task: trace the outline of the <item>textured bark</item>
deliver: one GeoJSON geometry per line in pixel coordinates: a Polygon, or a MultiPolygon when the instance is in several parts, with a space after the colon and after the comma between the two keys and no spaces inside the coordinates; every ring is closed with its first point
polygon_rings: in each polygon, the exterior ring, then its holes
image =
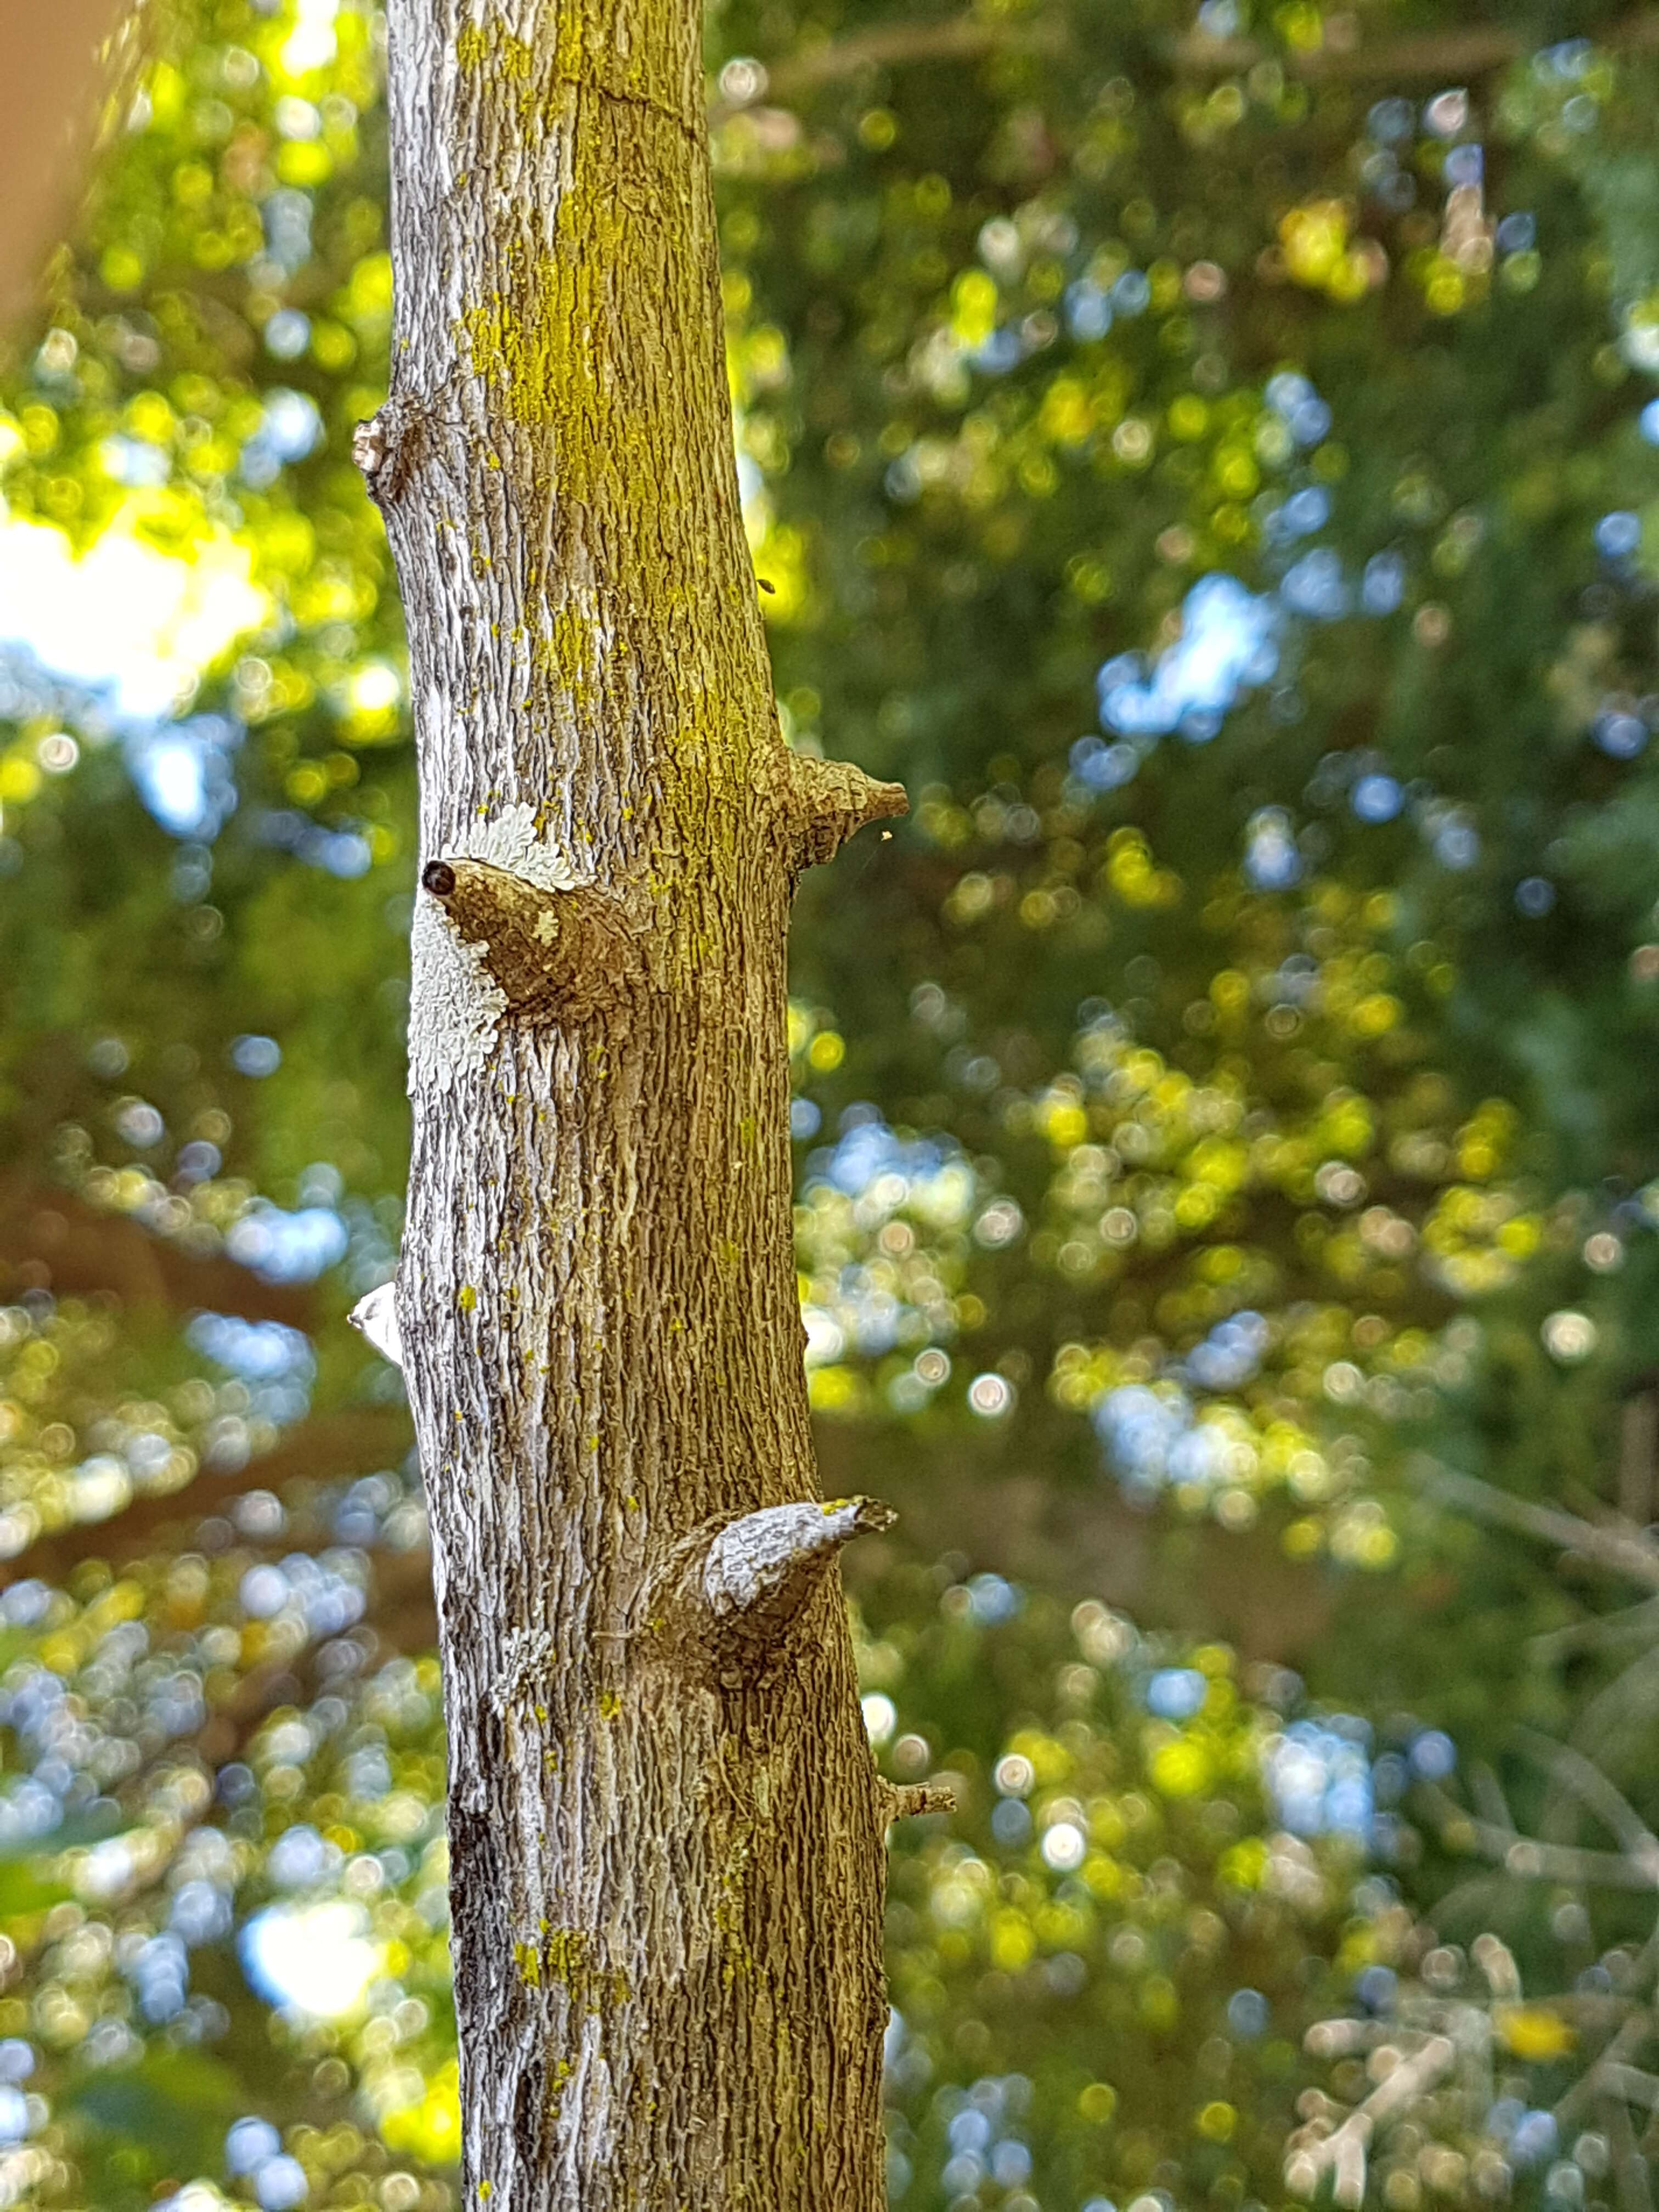
{"type": "Polygon", "coordinates": [[[734,475],[696,0],[393,0],[390,13],[396,319],[392,395],[356,447],[393,544],[408,615],[422,808],[410,1037],[415,1157],[395,1322],[427,1475],[451,1748],[449,1826],[468,2203],[601,2212],[871,2212],[884,2200],[878,2090],[885,2005],[878,1944],[885,1822],[905,1804],[875,1774],[861,1724],[835,1554],[878,1508],[817,1506],[791,1236],[784,949],[797,872],[903,798],[854,769],[795,761],[781,744],[734,475]]]}

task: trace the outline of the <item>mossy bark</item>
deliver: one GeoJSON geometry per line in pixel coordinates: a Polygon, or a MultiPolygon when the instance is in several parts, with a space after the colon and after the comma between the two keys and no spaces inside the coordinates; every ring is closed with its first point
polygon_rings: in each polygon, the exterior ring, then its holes
{"type": "Polygon", "coordinates": [[[884,1999],[878,1943],[885,1823],[897,1808],[870,1760],[835,1565],[837,1544],[880,1516],[864,1504],[799,1518],[816,1494],[791,1237],[785,997],[787,908],[797,871],[902,795],[784,750],[739,511],[725,374],[697,7],[685,0],[392,0],[390,58],[396,314],[392,395],[357,449],[389,528],[407,611],[422,806],[410,1040],[415,1154],[396,1314],[429,1498],[448,1723],[453,1944],[469,2206],[871,2212],[884,2201],[878,2101],[884,1999]]]}

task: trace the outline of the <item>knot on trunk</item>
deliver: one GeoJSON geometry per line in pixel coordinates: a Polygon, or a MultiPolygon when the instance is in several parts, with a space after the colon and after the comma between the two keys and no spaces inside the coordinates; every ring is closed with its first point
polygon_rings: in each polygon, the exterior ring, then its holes
{"type": "Polygon", "coordinates": [[[483,860],[457,856],[432,860],[422,871],[422,888],[441,906],[464,940],[480,948],[486,967],[514,1012],[533,1018],[577,1022],[617,1008],[645,979],[644,960],[620,899],[593,885],[547,888],[483,860]]]}
{"type": "Polygon", "coordinates": [[[904,816],[909,808],[903,786],[875,781],[854,764],[825,760],[786,751],[778,764],[781,809],[793,866],[797,872],[830,860],[844,842],[870,822],[904,816]]]}
{"type": "Polygon", "coordinates": [[[848,1542],[861,1533],[883,1531],[897,1518],[891,1508],[878,1500],[860,1497],[821,1503],[807,1500],[763,1508],[727,1522],[694,1549],[682,1585],[683,1601],[700,1629],[702,1640],[713,1646],[722,1674],[758,1672],[779,1651],[848,1542]]]}

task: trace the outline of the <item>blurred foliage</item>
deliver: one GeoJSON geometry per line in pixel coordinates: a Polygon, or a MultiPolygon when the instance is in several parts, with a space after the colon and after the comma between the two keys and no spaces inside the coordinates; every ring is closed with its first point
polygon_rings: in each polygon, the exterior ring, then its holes
{"type": "MultiPolygon", "coordinates": [[[[906,2212],[1347,2203],[1647,2210],[1655,2121],[1659,1369],[1659,63],[1650,18],[1619,7],[1061,0],[920,14],[826,0],[725,0],[709,22],[709,82],[739,469],[787,737],[907,781],[912,820],[802,890],[791,1013],[802,1301],[828,1485],[893,1496],[904,1530],[851,1564],[872,1743],[896,1778],[952,1774],[961,1804],[893,1842],[890,2190],[906,2212]]],[[[348,451],[385,389],[390,307],[380,15],[355,0],[172,0],[0,399],[0,2203],[107,2207],[450,2206],[456,2132],[437,1691],[421,1493],[398,1384],[342,1318],[394,1265],[406,1144],[401,1066],[415,802],[401,629],[383,536],[348,451]]]]}

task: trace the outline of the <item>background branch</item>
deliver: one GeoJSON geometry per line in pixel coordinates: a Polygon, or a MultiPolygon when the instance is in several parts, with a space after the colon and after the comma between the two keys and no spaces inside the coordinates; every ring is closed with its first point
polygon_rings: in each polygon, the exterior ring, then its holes
{"type": "Polygon", "coordinates": [[[1474,1477],[1437,1465],[1419,1475],[1424,1493],[1490,1524],[1511,1528],[1566,1551],[1576,1553],[1631,1580],[1659,1589],[1659,1548],[1635,1528],[1594,1523],[1559,1509],[1516,1497],[1474,1477]]]}
{"type": "MultiPolygon", "coordinates": [[[[1176,73],[1219,77],[1244,74],[1266,63],[1304,81],[1454,84],[1489,75],[1526,56],[1542,42],[1528,27],[1484,25],[1449,33],[1389,40],[1375,46],[1330,44],[1309,51],[1273,48],[1250,39],[1215,39],[1193,32],[1166,50],[1168,64],[1176,73]]],[[[1067,23],[1057,17],[1017,22],[966,15],[937,20],[893,23],[763,65],[765,77],[748,100],[717,97],[709,106],[710,122],[716,126],[758,100],[789,105],[825,86],[884,67],[977,61],[994,52],[1060,56],[1073,45],[1067,23]]],[[[1607,29],[1596,43],[1628,53],[1659,50],[1659,15],[1644,9],[1607,29]]]]}
{"type": "Polygon", "coordinates": [[[64,1188],[16,1176],[0,1182],[0,1288],[20,1267],[46,1277],[46,1285],[60,1296],[114,1295],[130,1316],[141,1317],[148,1311],[187,1312],[204,1309],[252,1320],[274,1320],[309,1333],[316,1325],[318,1304],[313,1286],[266,1283],[227,1255],[194,1255],[126,1216],[98,1210],[64,1188]]]}
{"type": "Polygon", "coordinates": [[[76,1565],[91,1559],[121,1565],[164,1550],[167,1530],[187,1530],[254,1490],[276,1490],[292,1480],[345,1479],[397,1463],[408,1450],[410,1439],[409,1415],[400,1405],[353,1409],[307,1420],[288,1431],[275,1447],[231,1472],[203,1474],[178,1491],[137,1496],[125,1510],[101,1521],[78,1523],[46,1534],[15,1558],[0,1564],[0,1588],[31,1577],[60,1583],[76,1565]]]}

